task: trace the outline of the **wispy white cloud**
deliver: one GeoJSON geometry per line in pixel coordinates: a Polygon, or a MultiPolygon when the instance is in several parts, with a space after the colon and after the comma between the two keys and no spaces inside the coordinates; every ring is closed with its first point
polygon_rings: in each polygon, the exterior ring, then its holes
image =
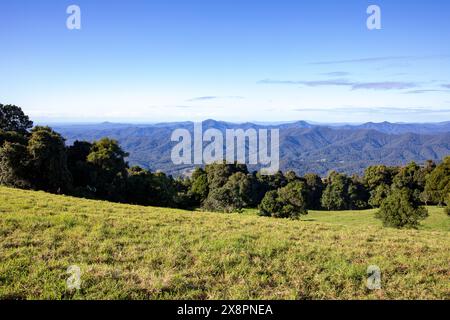
{"type": "Polygon", "coordinates": [[[353,90],[399,90],[415,88],[418,84],[411,82],[395,82],[391,81],[375,82],[354,82],[344,79],[335,79],[312,81],[303,81],[281,80],[276,80],[267,79],[257,82],[263,84],[286,84],[303,85],[311,87],[328,86],[345,86],[350,88],[353,90]]]}
{"type": "Polygon", "coordinates": [[[410,82],[370,82],[366,83],[356,83],[352,85],[352,90],[366,89],[373,90],[399,90],[408,89],[412,88],[417,87],[417,84],[410,82]]]}
{"type": "Polygon", "coordinates": [[[450,90],[432,89],[423,89],[421,90],[413,90],[405,92],[405,94],[421,94],[425,93],[440,92],[446,92],[450,93],[450,90]]]}
{"type": "Polygon", "coordinates": [[[404,113],[420,115],[433,114],[450,114],[450,109],[441,109],[409,107],[403,107],[405,108],[397,107],[375,107],[371,108],[351,107],[341,107],[337,108],[300,108],[294,109],[294,111],[303,112],[331,113],[344,113],[372,114],[406,114],[404,113]]]}
{"type": "Polygon", "coordinates": [[[282,80],[276,80],[266,79],[258,82],[258,83],[263,84],[285,84],[304,85],[312,87],[321,86],[350,86],[353,84],[347,80],[343,79],[320,80],[318,81],[304,81],[282,80]]]}
{"type": "Polygon", "coordinates": [[[309,64],[318,65],[339,64],[356,63],[381,62],[399,60],[403,60],[410,59],[413,57],[407,56],[386,56],[384,57],[380,57],[362,58],[352,59],[342,60],[320,61],[312,62],[309,64]]]}
{"type": "Polygon", "coordinates": [[[342,77],[350,75],[350,73],[349,72],[339,71],[335,71],[337,72],[332,72],[324,73],[320,74],[323,75],[333,77],[342,77]]]}
{"type": "Polygon", "coordinates": [[[187,101],[191,102],[200,101],[204,101],[220,99],[244,99],[244,97],[240,96],[203,96],[201,97],[195,97],[188,100],[187,101]]]}
{"type": "Polygon", "coordinates": [[[197,97],[187,100],[190,101],[199,101],[212,100],[217,99],[220,97],[214,96],[203,96],[201,97],[197,97]]]}
{"type": "Polygon", "coordinates": [[[377,57],[359,58],[351,59],[341,60],[319,61],[309,63],[315,65],[323,65],[342,64],[365,63],[387,62],[394,61],[409,61],[418,60],[441,59],[446,59],[450,57],[450,55],[431,55],[429,56],[387,56],[377,57]]]}

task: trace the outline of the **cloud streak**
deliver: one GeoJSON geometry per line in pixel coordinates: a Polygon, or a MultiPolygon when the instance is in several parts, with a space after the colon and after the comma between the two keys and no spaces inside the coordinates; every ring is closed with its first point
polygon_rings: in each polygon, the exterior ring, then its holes
{"type": "Polygon", "coordinates": [[[390,81],[378,82],[354,82],[344,79],[334,79],[314,81],[303,81],[281,80],[276,80],[267,79],[257,82],[263,84],[279,84],[302,85],[310,87],[331,86],[342,86],[351,88],[351,90],[397,90],[410,89],[419,86],[415,83],[411,82],[394,82],[390,81]]]}
{"type": "Polygon", "coordinates": [[[371,90],[400,90],[413,88],[418,86],[414,83],[408,82],[370,82],[368,83],[356,83],[352,85],[352,90],[368,89],[371,90]]]}
{"type": "Polygon", "coordinates": [[[403,108],[397,107],[386,107],[372,108],[350,107],[341,107],[339,108],[301,108],[295,109],[292,111],[305,112],[332,113],[372,114],[406,114],[404,113],[420,115],[433,114],[450,114],[450,109],[437,109],[427,108],[407,107],[403,108]]]}
{"type": "Polygon", "coordinates": [[[334,72],[322,73],[321,75],[333,77],[342,77],[350,75],[350,73],[348,72],[340,71],[336,71],[338,72],[334,72]]]}
{"type": "Polygon", "coordinates": [[[340,60],[322,61],[312,62],[309,64],[316,65],[321,65],[342,64],[363,63],[383,62],[388,61],[404,60],[414,58],[410,56],[386,56],[384,57],[380,57],[362,58],[354,59],[340,60]]]}
{"type": "Polygon", "coordinates": [[[438,59],[446,59],[450,57],[450,55],[437,55],[433,56],[387,56],[377,57],[361,58],[341,60],[319,61],[308,63],[314,65],[324,65],[343,64],[366,63],[386,62],[395,61],[417,60],[438,59]]]}
{"type": "Polygon", "coordinates": [[[187,100],[192,102],[195,101],[202,101],[218,99],[220,97],[214,96],[204,96],[200,97],[197,97],[187,100]]]}
{"type": "Polygon", "coordinates": [[[404,93],[407,94],[419,94],[435,92],[445,92],[450,93],[450,90],[431,89],[424,89],[422,90],[414,90],[406,92],[404,93]]]}
{"type": "Polygon", "coordinates": [[[189,101],[187,102],[204,101],[220,99],[244,99],[244,97],[240,96],[203,96],[201,97],[195,97],[186,101],[189,101]]]}

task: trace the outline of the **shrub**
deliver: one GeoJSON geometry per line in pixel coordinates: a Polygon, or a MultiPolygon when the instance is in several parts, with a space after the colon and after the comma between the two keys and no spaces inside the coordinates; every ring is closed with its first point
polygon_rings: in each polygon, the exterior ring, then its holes
{"type": "Polygon", "coordinates": [[[380,210],[376,214],[376,218],[381,219],[385,227],[406,228],[417,228],[419,224],[419,221],[424,219],[429,215],[426,209],[418,204],[415,200],[411,190],[405,189],[396,189],[382,202],[380,210]]]}
{"type": "Polygon", "coordinates": [[[243,209],[236,202],[231,189],[224,187],[221,188],[213,189],[209,194],[203,205],[203,209],[210,211],[222,212],[227,213],[231,213],[243,209]]]}
{"type": "Polygon", "coordinates": [[[263,216],[269,216],[277,218],[289,218],[296,219],[303,215],[307,215],[306,204],[306,184],[300,181],[293,181],[286,185],[286,186],[275,191],[271,191],[267,192],[259,207],[260,212],[259,214],[263,216]]]}
{"type": "Polygon", "coordinates": [[[282,208],[282,203],[278,199],[278,193],[275,189],[266,193],[259,206],[259,215],[264,216],[274,216],[276,213],[281,212],[282,208]]]}

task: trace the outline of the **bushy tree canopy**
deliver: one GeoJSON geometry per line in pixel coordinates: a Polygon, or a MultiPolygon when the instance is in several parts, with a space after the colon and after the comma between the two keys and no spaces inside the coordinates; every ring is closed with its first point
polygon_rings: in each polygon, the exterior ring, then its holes
{"type": "Polygon", "coordinates": [[[336,172],[331,172],[329,175],[327,180],[328,182],[327,186],[323,192],[321,202],[322,206],[328,210],[343,210],[348,209],[348,205],[349,201],[348,196],[348,189],[349,181],[346,176],[336,172]]]}
{"type": "Polygon", "coordinates": [[[208,196],[204,203],[204,208],[208,210],[228,212],[238,211],[245,207],[247,207],[251,201],[252,195],[252,187],[250,177],[241,171],[238,171],[230,176],[229,178],[223,186],[210,191],[208,196]]]}
{"type": "Polygon", "coordinates": [[[310,174],[305,174],[304,178],[307,188],[307,208],[317,210],[321,209],[321,199],[323,191],[325,187],[321,177],[316,174],[310,174]]]}
{"type": "Polygon", "coordinates": [[[29,157],[27,149],[25,145],[17,143],[5,142],[2,148],[0,146],[0,184],[13,187],[26,188],[31,188],[32,184],[30,180],[30,174],[31,172],[29,164],[29,157]]]}
{"type": "Polygon", "coordinates": [[[391,186],[393,177],[396,173],[394,168],[391,168],[384,165],[377,165],[375,166],[371,166],[366,169],[364,173],[364,179],[369,189],[373,191],[380,185],[384,185],[391,186]]]}
{"type": "Polygon", "coordinates": [[[305,183],[301,181],[292,181],[282,188],[267,192],[259,207],[260,215],[265,216],[269,216],[279,218],[290,218],[295,219],[308,213],[306,208],[307,202],[306,196],[307,188],[305,183]]]}
{"type": "Polygon", "coordinates": [[[66,192],[70,189],[71,183],[71,175],[67,166],[67,158],[65,142],[62,136],[48,127],[38,127],[32,129],[30,138],[28,142],[28,150],[31,168],[32,168],[32,177],[33,184],[36,188],[52,192],[66,192]]]}
{"type": "Polygon", "coordinates": [[[425,190],[429,199],[433,202],[440,205],[444,203],[446,195],[450,192],[450,155],[444,159],[442,163],[437,166],[427,177],[426,181],[425,190]]]}
{"type": "Polygon", "coordinates": [[[370,198],[368,202],[371,207],[376,208],[380,207],[382,202],[385,200],[390,193],[391,189],[389,185],[383,183],[379,185],[376,188],[370,192],[370,198]]]}
{"type": "Polygon", "coordinates": [[[192,182],[191,191],[193,195],[194,199],[198,205],[201,205],[205,201],[208,196],[209,192],[208,178],[206,173],[203,169],[199,168],[197,168],[193,173],[191,178],[192,182]]]}
{"type": "Polygon", "coordinates": [[[427,210],[423,207],[418,205],[412,191],[406,188],[393,190],[389,196],[383,201],[379,210],[376,214],[377,218],[381,219],[383,226],[399,228],[417,228],[421,219],[422,220],[428,216],[427,210]]]}
{"type": "Polygon", "coordinates": [[[11,131],[16,132],[22,134],[26,134],[31,127],[32,129],[33,123],[26,114],[25,115],[21,108],[13,105],[6,105],[0,104],[0,130],[6,131],[11,131]]]}

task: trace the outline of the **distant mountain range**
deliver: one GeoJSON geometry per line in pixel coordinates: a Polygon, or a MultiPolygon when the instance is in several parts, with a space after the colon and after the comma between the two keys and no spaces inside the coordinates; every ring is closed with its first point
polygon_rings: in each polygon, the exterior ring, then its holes
{"type": "MultiPolygon", "coordinates": [[[[450,121],[440,123],[418,124],[388,123],[367,123],[359,125],[341,125],[313,124],[303,121],[281,124],[277,124],[231,123],[206,119],[203,123],[203,129],[214,128],[223,132],[227,129],[247,129],[276,128],[280,129],[280,161],[282,170],[293,170],[300,174],[312,172],[324,175],[331,169],[350,174],[362,172],[367,166],[376,164],[399,165],[412,161],[422,162],[429,159],[437,161],[450,154],[450,121]]],[[[64,136],[69,144],[77,140],[96,140],[106,136],[117,140],[130,155],[128,160],[131,165],[139,165],[152,171],[161,170],[170,174],[179,175],[189,171],[193,166],[187,165],[175,166],[170,159],[171,150],[176,143],[169,141],[174,129],[183,128],[193,132],[193,122],[162,123],[145,125],[108,123],[99,124],[57,125],[53,127],[64,136]]],[[[256,166],[249,169],[258,169],[256,166]]]]}

